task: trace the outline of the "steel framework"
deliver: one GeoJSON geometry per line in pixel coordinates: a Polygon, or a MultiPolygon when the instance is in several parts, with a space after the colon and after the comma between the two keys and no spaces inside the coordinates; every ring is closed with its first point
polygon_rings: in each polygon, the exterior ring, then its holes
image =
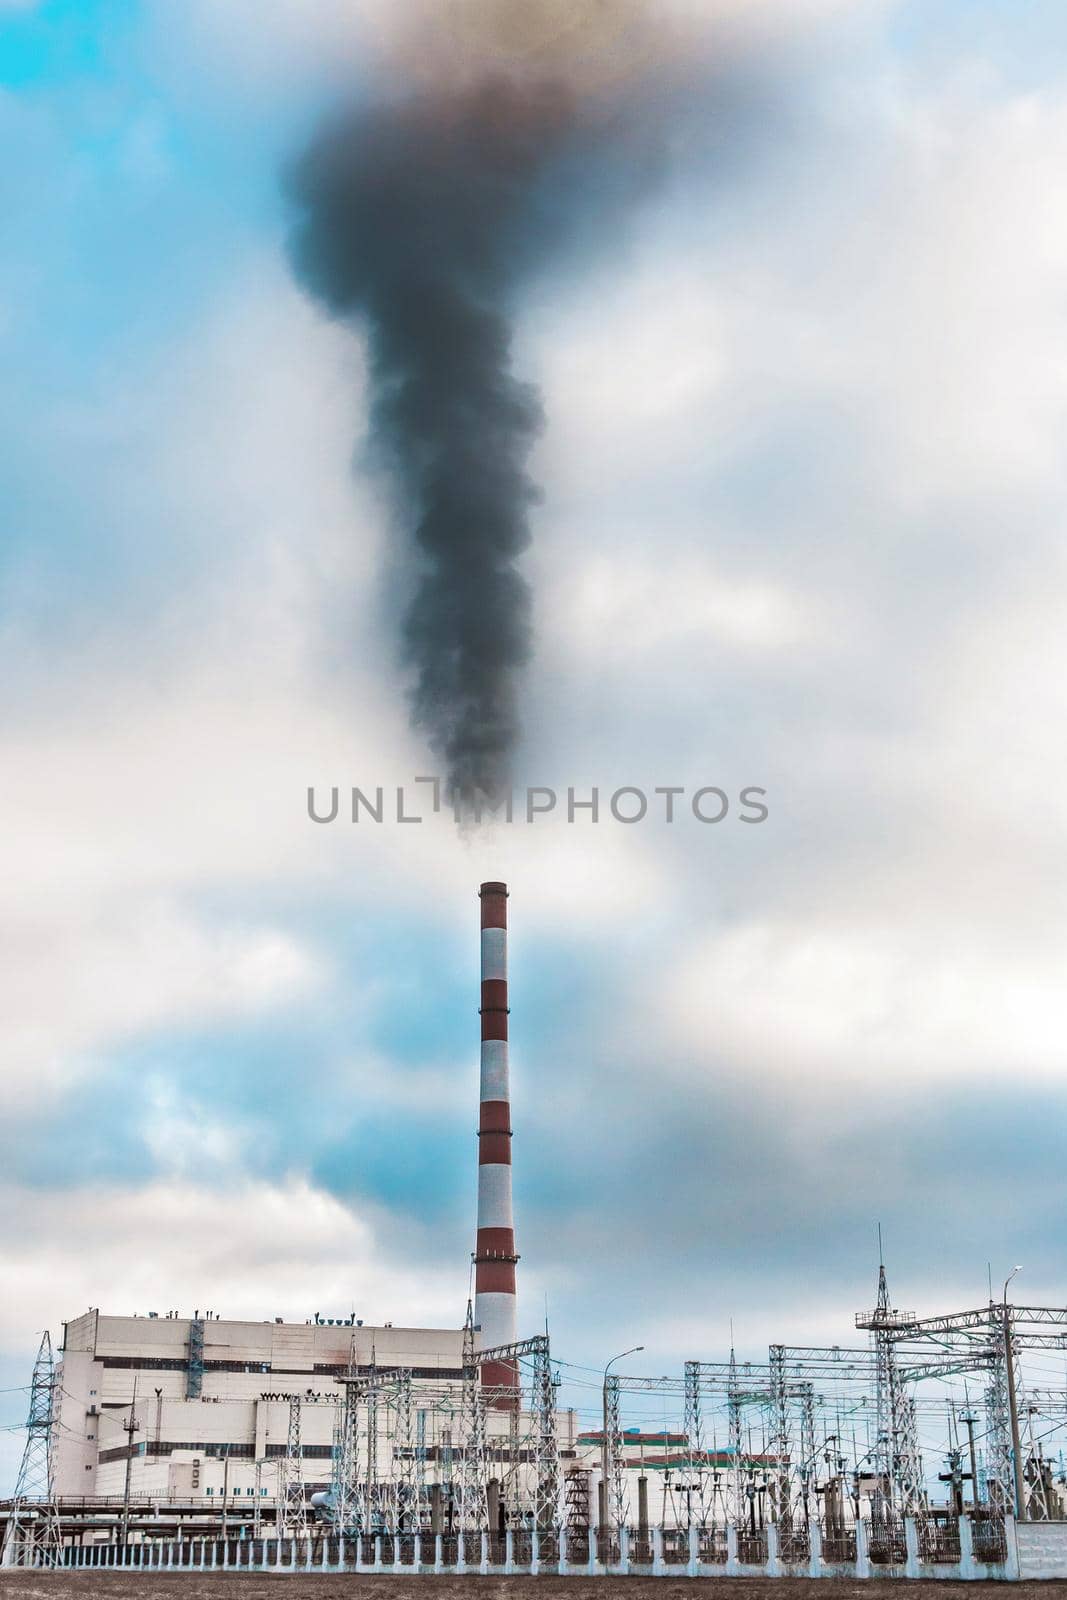
{"type": "Polygon", "coordinates": [[[58,1512],[54,1491],[54,1427],[56,1419],[56,1369],[50,1336],[47,1330],[42,1337],[33,1368],[25,1443],[7,1526],[3,1554],[3,1565],[57,1565],[62,1544],[58,1512]]]}

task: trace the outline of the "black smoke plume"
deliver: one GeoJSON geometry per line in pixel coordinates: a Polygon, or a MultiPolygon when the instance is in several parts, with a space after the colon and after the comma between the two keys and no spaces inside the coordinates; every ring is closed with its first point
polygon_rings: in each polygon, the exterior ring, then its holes
{"type": "Polygon", "coordinates": [[[301,214],[293,242],[294,265],[303,283],[337,316],[360,322],[368,338],[373,444],[391,473],[416,575],[403,626],[403,656],[414,670],[413,717],[445,760],[451,785],[462,797],[509,787],[511,758],[519,733],[517,681],[531,650],[531,594],[517,563],[530,539],[529,511],[539,496],[526,465],[543,420],[539,394],[512,371],[512,321],[516,289],[580,214],[584,163],[593,147],[610,145],[609,128],[592,129],[562,86],[523,84],[503,77],[433,103],[424,98],[345,113],[323,130],[293,172],[290,188],[301,214]]]}

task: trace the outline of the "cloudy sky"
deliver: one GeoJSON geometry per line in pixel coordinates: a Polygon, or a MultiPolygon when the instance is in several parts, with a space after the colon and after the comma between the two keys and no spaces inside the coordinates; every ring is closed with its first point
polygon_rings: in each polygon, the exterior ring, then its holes
{"type": "Polygon", "coordinates": [[[328,320],[292,276],[284,173],[338,97],[387,93],[404,66],[370,0],[4,0],[0,5],[0,552],[3,1277],[0,1383],[25,1384],[39,1332],[96,1304],[115,1313],[212,1305],[225,1313],[461,1322],[474,1229],[478,881],[511,884],[515,1170],[522,1326],[533,1330],[548,1303],[559,1354],[590,1363],[642,1341],[651,1372],[737,1345],[848,1339],[852,1312],[872,1298],[878,1220],[898,1301],[924,1311],[975,1303],[1019,1261],[1030,1300],[1063,1299],[1064,965],[1064,427],[1067,420],[1067,17],[1061,4],[1004,0],[704,0],[699,107],[628,215],[564,250],[526,285],[516,317],[515,370],[541,387],[548,422],[532,463],[543,492],[524,569],[533,585],[538,646],[523,688],[517,785],[766,788],[765,824],[560,819],[458,831],[442,816],[416,826],[309,822],[306,789],[406,784],[436,761],[410,723],[396,640],[399,534],[366,451],[366,351],[360,329],[328,320]]]}

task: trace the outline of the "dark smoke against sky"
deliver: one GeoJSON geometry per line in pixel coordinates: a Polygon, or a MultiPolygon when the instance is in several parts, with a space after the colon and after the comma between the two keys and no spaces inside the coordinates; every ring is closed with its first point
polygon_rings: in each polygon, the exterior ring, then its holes
{"type": "Polygon", "coordinates": [[[293,191],[306,209],[295,247],[300,276],[335,313],[360,317],[368,333],[373,438],[396,483],[399,515],[414,538],[415,589],[403,623],[403,656],[414,669],[413,718],[446,761],[451,786],[465,794],[504,786],[518,733],[517,678],[531,650],[531,595],[516,565],[529,540],[528,512],[537,495],[525,462],[543,420],[538,393],[512,373],[510,308],[517,282],[545,241],[535,222],[540,190],[570,119],[558,97],[498,80],[441,105],[418,100],[345,116],[326,129],[297,170],[293,191]]]}
{"type": "MultiPolygon", "coordinates": [[[[300,214],[291,249],[298,278],[332,313],[364,329],[369,350],[371,444],[394,486],[400,565],[409,593],[400,642],[403,664],[413,671],[412,718],[445,762],[450,788],[467,799],[509,788],[520,727],[519,682],[532,648],[532,596],[519,562],[530,540],[530,512],[540,496],[526,464],[544,420],[538,392],[512,369],[513,321],[524,279],[579,238],[603,247],[662,163],[666,98],[654,73],[618,71],[627,48],[648,64],[643,35],[615,28],[607,92],[588,73],[602,34],[558,29],[550,30],[551,48],[511,71],[499,56],[468,57],[448,88],[408,80],[401,95],[338,113],[327,123],[291,173],[289,188],[300,214]]],[[[493,14],[497,25],[537,14],[533,0],[526,13],[504,4],[493,14]]],[[[616,0],[618,18],[638,18],[639,10],[616,0]]],[[[603,29],[604,7],[591,6],[587,16],[603,29]]]]}

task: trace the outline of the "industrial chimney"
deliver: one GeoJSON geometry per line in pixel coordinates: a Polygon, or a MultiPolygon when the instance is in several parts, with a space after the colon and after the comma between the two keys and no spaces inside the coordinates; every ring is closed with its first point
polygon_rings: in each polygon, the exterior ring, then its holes
{"type": "MultiPolygon", "coordinates": [[[[477,1243],[475,1254],[475,1322],[481,1326],[481,1349],[512,1343],[516,1340],[515,1253],[511,1172],[511,1131],[508,1047],[507,920],[507,886],[502,882],[488,882],[481,884],[481,1053],[477,1243]]],[[[483,1362],[481,1379],[486,1386],[517,1388],[517,1362],[483,1362]]],[[[515,1403],[506,1397],[497,1402],[504,1409],[515,1403]]]]}

